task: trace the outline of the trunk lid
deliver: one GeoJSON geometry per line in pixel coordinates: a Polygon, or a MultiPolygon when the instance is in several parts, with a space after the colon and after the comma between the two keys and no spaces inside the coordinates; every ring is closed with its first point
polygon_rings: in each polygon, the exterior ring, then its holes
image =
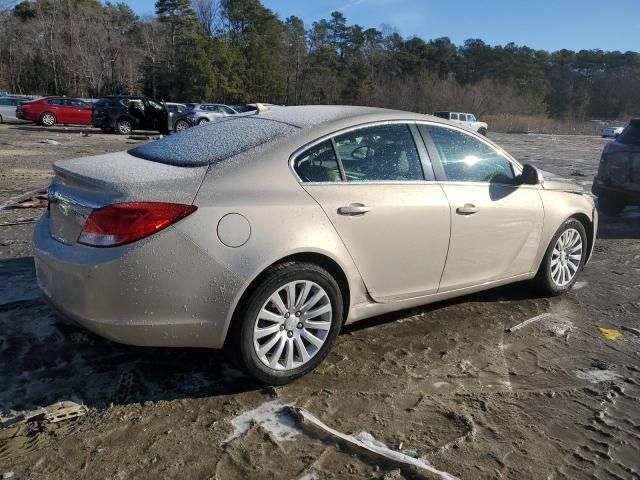
{"type": "Polygon", "coordinates": [[[49,224],[51,236],[60,242],[70,245],[76,242],[87,218],[93,210],[110,204],[136,201],[182,203],[191,205],[207,170],[207,166],[183,167],[164,164],[135,157],[126,152],[118,152],[109,154],[55,162],[53,166],[55,175],[49,188],[49,224]]]}

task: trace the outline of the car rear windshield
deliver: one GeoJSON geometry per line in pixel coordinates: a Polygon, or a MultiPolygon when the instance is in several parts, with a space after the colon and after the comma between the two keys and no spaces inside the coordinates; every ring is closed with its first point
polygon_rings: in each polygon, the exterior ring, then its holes
{"type": "Polygon", "coordinates": [[[251,117],[240,117],[224,118],[199,126],[188,129],[181,132],[135,148],[129,151],[131,155],[147,160],[178,166],[198,166],[216,163],[264,144],[296,133],[300,128],[288,124],[253,116],[251,117]]]}
{"type": "Polygon", "coordinates": [[[622,144],[629,145],[640,146],[640,119],[632,120],[630,124],[625,128],[618,138],[617,142],[622,144]]]}

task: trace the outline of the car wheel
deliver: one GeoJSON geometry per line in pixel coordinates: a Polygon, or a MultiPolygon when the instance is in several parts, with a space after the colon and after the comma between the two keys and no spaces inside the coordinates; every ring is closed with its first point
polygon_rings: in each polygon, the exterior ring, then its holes
{"type": "Polygon", "coordinates": [[[608,215],[614,216],[619,214],[625,209],[626,205],[623,198],[613,195],[604,195],[598,197],[598,206],[599,210],[608,215]]]}
{"type": "Polygon", "coordinates": [[[255,378],[264,383],[275,385],[285,384],[310,372],[320,364],[334,344],[343,320],[343,302],[340,289],[336,281],[329,272],[316,264],[291,262],[276,267],[269,271],[249,297],[239,319],[239,327],[236,346],[239,350],[243,365],[255,378]]]}
{"type": "Polygon", "coordinates": [[[133,130],[131,121],[127,119],[120,119],[116,124],[116,130],[119,134],[123,135],[127,135],[131,134],[132,130],[133,130]]]}
{"type": "Polygon", "coordinates": [[[54,126],[56,123],[56,119],[55,115],[49,112],[45,112],[41,115],[40,119],[40,123],[42,126],[49,127],[54,126]]]}
{"type": "Polygon", "coordinates": [[[190,126],[189,122],[188,122],[185,120],[178,120],[175,125],[175,131],[176,133],[189,128],[190,126]]]}
{"type": "Polygon", "coordinates": [[[576,281],[578,274],[582,269],[587,255],[587,238],[585,229],[581,222],[575,219],[569,219],[561,226],[552,239],[542,261],[535,279],[542,292],[551,296],[562,294],[570,289],[576,281]]]}
{"type": "Polygon", "coordinates": [[[477,131],[482,135],[485,136],[487,135],[487,129],[483,128],[481,128],[477,131]]]}
{"type": "Polygon", "coordinates": [[[209,121],[209,120],[205,118],[202,118],[198,120],[197,124],[200,125],[205,124],[203,123],[208,123],[209,121]]]}

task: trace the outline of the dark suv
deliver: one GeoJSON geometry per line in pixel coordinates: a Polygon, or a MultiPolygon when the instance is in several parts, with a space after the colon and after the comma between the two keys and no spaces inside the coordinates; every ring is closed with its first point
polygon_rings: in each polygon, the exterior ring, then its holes
{"type": "Polygon", "coordinates": [[[132,96],[108,96],[100,99],[93,104],[92,121],[93,126],[100,128],[106,132],[116,132],[122,134],[129,134],[134,130],[155,130],[161,133],[167,133],[173,129],[170,120],[172,116],[164,104],[146,97],[132,96]]]}
{"type": "Polygon", "coordinates": [[[603,151],[596,177],[593,184],[592,191],[598,198],[599,207],[605,214],[616,215],[622,212],[627,205],[640,205],[640,118],[633,120],[614,141],[607,144],[603,151]]]}

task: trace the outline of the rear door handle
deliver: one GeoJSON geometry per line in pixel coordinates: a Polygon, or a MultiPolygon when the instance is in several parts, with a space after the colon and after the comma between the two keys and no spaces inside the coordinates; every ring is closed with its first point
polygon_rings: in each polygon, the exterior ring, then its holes
{"type": "Polygon", "coordinates": [[[468,203],[463,206],[456,209],[456,213],[463,215],[471,215],[476,213],[479,211],[479,207],[476,207],[474,204],[468,203]]]}
{"type": "Polygon", "coordinates": [[[354,216],[363,215],[371,210],[369,207],[363,204],[359,203],[353,203],[348,206],[338,207],[338,214],[343,215],[350,216],[354,216]]]}

